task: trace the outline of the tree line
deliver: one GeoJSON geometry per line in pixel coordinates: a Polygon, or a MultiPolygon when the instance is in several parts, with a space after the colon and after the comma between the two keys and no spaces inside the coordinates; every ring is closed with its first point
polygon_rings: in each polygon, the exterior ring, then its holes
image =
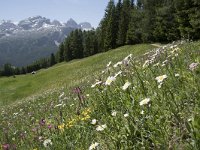
{"type": "MultiPolygon", "coordinates": [[[[52,53],[50,58],[43,59],[32,64],[24,68],[17,69],[17,72],[23,73],[27,73],[39,69],[48,67],[60,62],[87,57],[93,55],[97,53],[104,52],[117,47],[125,45],[129,45],[141,43],[162,42],[169,42],[184,39],[196,40],[200,38],[200,0],[136,0],[138,1],[130,0],[118,0],[116,4],[114,0],[110,0],[105,10],[104,16],[96,30],[87,31],[83,31],[79,29],[72,31],[68,37],[60,44],[58,51],[55,55],[55,57],[52,53]]],[[[4,65],[4,70],[9,67],[4,65]]],[[[5,70],[4,73],[0,73],[5,75],[5,70]]]]}

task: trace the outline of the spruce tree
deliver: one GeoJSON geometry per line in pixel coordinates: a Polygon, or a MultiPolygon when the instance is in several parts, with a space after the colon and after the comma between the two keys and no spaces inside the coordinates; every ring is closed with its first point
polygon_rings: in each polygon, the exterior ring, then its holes
{"type": "Polygon", "coordinates": [[[59,47],[59,56],[57,57],[59,57],[58,61],[60,62],[64,61],[64,44],[62,42],[59,47]]]}
{"type": "Polygon", "coordinates": [[[126,41],[126,38],[129,24],[130,18],[131,4],[130,0],[124,0],[122,6],[121,12],[120,15],[119,28],[117,38],[117,45],[120,46],[124,45],[126,41]]]}
{"type": "Polygon", "coordinates": [[[115,29],[117,21],[116,23],[117,18],[116,20],[115,15],[116,17],[115,12],[116,14],[115,9],[115,7],[114,0],[110,0],[106,9],[106,13],[105,18],[106,23],[105,26],[106,24],[105,31],[106,29],[105,36],[104,45],[106,50],[112,49],[116,47],[116,38],[115,34],[116,30],[115,32],[116,29],[115,29]]]}

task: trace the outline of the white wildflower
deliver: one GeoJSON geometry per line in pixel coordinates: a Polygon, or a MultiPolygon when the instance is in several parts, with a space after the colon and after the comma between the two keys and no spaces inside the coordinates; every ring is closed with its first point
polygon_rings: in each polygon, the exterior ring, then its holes
{"type": "Polygon", "coordinates": [[[114,118],[117,114],[117,111],[113,110],[111,114],[114,118]]]}
{"type": "Polygon", "coordinates": [[[142,116],[144,113],[143,109],[140,113],[142,116]]]}
{"type": "Polygon", "coordinates": [[[95,120],[94,118],[91,123],[91,124],[95,125],[97,122],[96,118],[95,120]]]}
{"type": "Polygon", "coordinates": [[[159,90],[162,86],[162,81],[158,86],[159,90]]]}
{"type": "Polygon", "coordinates": [[[189,69],[192,71],[196,70],[197,66],[198,68],[199,63],[193,63],[189,65],[189,69]]]}
{"type": "Polygon", "coordinates": [[[159,84],[160,83],[164,81],[163,80],[167,78],[167,75],[161,75],[163,76],[159,76],[155,78],[159,84]]]}
{"type": "Polygon", "coordinates": [[[139,103],[140,106],[148,104],[150,102],[150,98],[146,98],[139,103]]]}
{"type": "Polygon", "coordinates": [[[127,113],[125,114],[124,115],[125,118],[129,116],[129,114],[127,113]]]}
{"type": "Polygon", "coordinates": [[[92,143],[89,148],[89,150],[93,150],[94,149],[98,146],[99,146],[99,143],[95,142],[96,143],[92,143]]]}
{"type": "Polygon", "coordinates": [[[74,106],[74,104],[71,104],[70,107],[74,106]]]}
{"type": "Polygon", "coordinates": [[[128,81],[126,81],[126,82],[122,87],[123,90],[125,90],[132,84],[128,81]]]}
{"type": "Polygon", "coordinates": [[[102,131],[108,126],[105,124],[103,125],[101,125],[97,126],[96,130],[98,131],[102,131]]]}
{"type": "Polygon", "coordinates": [[[106,81],[105,84],[106,85],[111,85],[112,82],[116,80],[117,79],[113,76],[109,76],[106,81]]]}
{"type": "Polygon", "coordinates": [[[46,139],[43,143],[44,147],[48,147],[48,146],[52,145],[52,143],[50,139],[46,139]]]}
{"type": "Polygon", "coordinates": [[[175,75],[175,77],[179,77],[180,76],[177,72],[175,75]]]}

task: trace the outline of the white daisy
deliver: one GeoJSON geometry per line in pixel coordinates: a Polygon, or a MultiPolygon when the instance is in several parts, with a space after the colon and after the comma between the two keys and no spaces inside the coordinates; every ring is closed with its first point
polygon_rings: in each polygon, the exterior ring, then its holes
{"type": "Polygon", "coordinates": [[[125,118],[129,116],[129,114],[127,113],[125,114],[124,115],[125,118]]]}
{"type": "Polygon", "coordinates": [[[111,85],[112,82],[116,80],[117,79],[113,76],[109,76],[106,81],[105,84],[106,85],[111,85]]]}
{"type": "Polygon", "coordinates": [[[167,75],[161,75],[163,76],[159,76],[155,78],[159,84],[160,83],[164,81],[163,80],[167,78],[167,75]]]}
{"type": "Polygon", "coordinates": [[[92,143],[89,148],[89,150],[93,150],[94,149],[98,146],[99,146],[99,143],[95,142],[96,143],[92,143]]]}
{"type": "Polygon", "coordinates": [[[43,143],[44,147],[48,147],[48,146],[52,145],[51,139],[46,139],[43,143]]]}
{"type": "Polygon", "coordinates": [[[91,123],[91,124],[95,125],[97,122],[96,118],[95,120],[94,118],[91,123]]]}
{"type": "Polygon", "coordinates": [[[117,111],[114,110],[114,112],[113,110],[111,114],[114,118],[117,114],[117,111]]]}
{"type": "Polygon", "coordinates": [[[101,125],[97,126],[96,130],[98,131],[102,131],[108,126],[105,124],[103,125],[101,125]]]}
{"type": "Polygon", "coordinates": [[[139,103],[140,105],[140,106],[148,104],[150,102],[150,98],[146,98],[139,103]]]}

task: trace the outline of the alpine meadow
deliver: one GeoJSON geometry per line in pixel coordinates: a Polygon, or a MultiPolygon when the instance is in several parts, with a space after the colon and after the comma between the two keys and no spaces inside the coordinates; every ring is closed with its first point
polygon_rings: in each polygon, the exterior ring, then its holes
{"type": "Polygon", "coordinates": [[[67,23],[53,22],[43,17],[31,17],[15,26],[9,21],[0,24],[0,54],[2,59],[0,69],[0,150],[131,150],[200,150],[200,10],[200,0],[194,0],[109,0],[103,16],[97,28],[92,28],[88,22],[78,24],[72,19],[67,23]],[[23,50],[29,45],[38,49],[34,53],[27,47],[28,53],[17,51],[19,44],[29,41],[23,45],[23,50]],[[12,60],[8,53],[15,51],[12,55],[21,54],[21,60],[17,60],[24,66],[18,65],[16,57],[12,62],[5,62],[2,60],[12,60]],[[26,56],[37,55],[30,58],[31,63],[25,63],[26,56]],[[6,44],[11,45],[16,48],[11,50],[6,48],[6,44]],[[40,52],[45,47],[45,55],[40,56],[40,52]],[[35,38],[28,41],[32,34],[35,38]]]}

